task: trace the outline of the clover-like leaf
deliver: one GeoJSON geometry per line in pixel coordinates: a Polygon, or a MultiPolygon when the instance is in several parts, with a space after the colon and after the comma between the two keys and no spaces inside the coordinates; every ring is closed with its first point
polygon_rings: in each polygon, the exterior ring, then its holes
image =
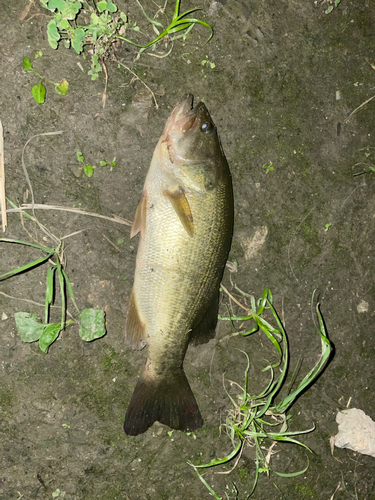
{"type": "Polygon", "coordinates": [[[38,103],[44,103],[45,101],[46,88],[42,82],[40,82],[40,83],[33,86],[32,89],[32,93],[34,100],[38,103]]]}
{"type": "Polygon", "coordinates": [[[48,23],[47,27],[47,31],[48,39],[50,45],[53,49],[57,49],[58,45],[58,41],[60,40],[60,33],[59,33],[55,19],[53,19],[48,23]]]}
{"type": "Polygon", "coordinates": [[[25,312],[17,312],[14,316],[17,330],[20,336],[23,341],[29,343],[40,339],[44,329],[44,325],[40,319],[36,315],[25,312]]]}
{"type": "Polygon", "coordinates": [[[55,85],[55,89],[58,94],[62,95],[66,95],[68,90],[69,84],[69,83],[64,77],[59,83],[58,85],[55,85]]]}
{"type": "Polygon", "coordinates": [[[88,308],[83,310],[79,316],[79,334],[82,340],[88,342],[94,340],[103,336],[106,334],[105,321],[105,314],[104,310],[88,308]]]}
{"type": "Polygon", "coordinates": [[[33,66],[30,59],[26,57],[23,57],[23,69],[26,71],[33,71],[33,66]]]}

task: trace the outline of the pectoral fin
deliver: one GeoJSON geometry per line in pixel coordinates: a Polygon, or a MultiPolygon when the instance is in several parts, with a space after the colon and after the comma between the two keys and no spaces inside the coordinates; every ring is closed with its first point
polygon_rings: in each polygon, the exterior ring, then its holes
{"type": "Polygon", "coordinates": [[[132,226],[131,231],[130,237],[132,238],[136,235],[141,231],[144,231],[146,220],[146,215],[147,199],[146,194],[147,193],[143,192],[142,197],[136,211],[135,218],[132,226]]]}
{"type": "Polygon", "coordinates": [[[172,192],[168,190],[163,190],[163,195],[169,199],[183,226],[189,236],[193,238],[194,232],[194,227],[193,218],[189,203],[186,197],[185,192],[182,188],[180,188],[172,192]]]}

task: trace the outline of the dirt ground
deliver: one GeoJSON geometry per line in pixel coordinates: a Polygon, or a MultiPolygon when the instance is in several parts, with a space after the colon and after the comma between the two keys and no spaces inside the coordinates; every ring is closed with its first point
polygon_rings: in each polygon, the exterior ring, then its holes
{"type": "MultiPolygon", "coordinates": [[[[375,0],[344,0],[327,16],[326,6],[312,0],[244,0],[198,1],[183,0],[181,10],[202,7],[195,15],[213,25],[216,36],[203,47],[209,31],[202,27],[194,28],[185,40],[176,40],[172,53],[163,60],[146,54],[134,65],[135,51],[129,46],[118,46],[116,55],[155,92],[158,110],[145,86],[127,71],[108,61],[107,105],[103,108],[104,73],[94,82],[88,77],[89,61],[62,47],[55,51],[49,47],[46,35],[48,12],[36,4],[23,21],[18,18],[27,1],[0,1],[0,117],[4,127],[6,194],[15,203],[31,202],[21,162],[23,146],[33,135],[61,130],[64,134],[34,138],[25,150],[25,160],[37,203],[81,208],[99,214],[133,219],[153,151],[171,109],[188,91],[205,102],[217,126],[232,173],[235,199],[235,226],[230,260],[238,260],[238,273],[225,272],[223,284],[235,294],[232,283],[259,298],[266,286],[272,290],[276,307],[285,324],[290,346],[291,372],[301,358],[300,380],[317,361],[322,348],[311,317],[311,298],[315,288],[334,351],[330,363],[314,385],[305,392],[291,408],[290,428],[301,430],[316,426],[315,431],[299,438],[315,452],[311,454],[294,445],[280,445],[270,464],[277,472],[294,472],[309,467],[304,474],[290,478],[261,474],[253,499],[375,499],[374,458],[338,448],[331,454],[330,437],[337,433],[336,413],[346,407],[359,408],[375,419],[374,374],[374,220],[375,214],[374,173],[352,176],[375,161],[375,137],[374,99],[346,120],[350,113],[375,94],[375,0]],[[65,98],[48,86],[45,104],[36,104],[30,92],[39,77],[22,69],[23,56],[31,58],[38,72],[54,82],[66,78],[71,85],[65,98]],[[75,157],[80,150],[88,163],[117,159],[116,168],[97,167],[91,179],[84,175],[75,157]],[[35,61],[37,50],[44,54],[35,61]]],[[[106,309],[107,335],[92,343],[81,342],[76,325],[66,329],[45,356],[35,344],[23,344],[15,328],[14,313],[25,310],[43,317],[43,307],[22,300],[44,303],[46,265],[0,283],[0,369],[0,499],[102,499],[147,500],[212,498],[187,462],[205,463],[230,451],[231,445],[222,425],[231,403],[223,388],[222,378],[243,384],[246,361],[239,348],[250,355],[249,392],[258,394],[268,379],[262,368],[277,358],[269,341],[258,333],[247,338],[233,337],[217,342],[233,331],[228,322],[219,322],[216,340],[188,350],[184,366],[204,419],[204,427],[190,436],[157,423],[141,436],[129,437],[122,430],[125,412],[146,355],[125,348],[123,331],[134,271],[137,239],[130,240],[130,227],[102,219],[49,210],[38,210],[37,218],[59,238],[84,229],[66,240],[66,266],[79,308],[93,307],[106,309]]],[[[248,447],[230,476],[207,472],[205,478],[221,497],[233,499],[232,480],[240,492],[239,498],[246,498],[254,477],[253,451],[248,447]]],[[[41,256],[38,250],[0,242],[0,275],[41,256]]],[[[5,237],[50,244],[36,226],[11,213],[5,237]]],[[[114,2],[152,36],[136,2],[114,2]]],[[[154,1],[145,0],[141,3],[150,16],[159,8],[154,1]]],[[[168,1],[166,16],[173,16],[173,0],[168,1]]],[[[59,309],[53,309],[52,319],[59,322],[59,309]]],[[[222,315],[229,299],[223,294],[222,315]]]]}

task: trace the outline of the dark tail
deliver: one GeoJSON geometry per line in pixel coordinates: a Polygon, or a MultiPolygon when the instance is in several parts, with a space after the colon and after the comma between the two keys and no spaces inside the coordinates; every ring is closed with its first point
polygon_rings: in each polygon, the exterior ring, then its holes
{"type": "Polygon", "coordinates": [[[202,426],[203,422],[199,409],[184,372],[180,369],[168,374],[168,377],[155,379],[145,376],[145,370],[141,375],[136,386],[125,417],[124,429],[126,434],[134,436],[145,432],[156,420],[174,429],[184,431],[192,431],[202,426]]]}

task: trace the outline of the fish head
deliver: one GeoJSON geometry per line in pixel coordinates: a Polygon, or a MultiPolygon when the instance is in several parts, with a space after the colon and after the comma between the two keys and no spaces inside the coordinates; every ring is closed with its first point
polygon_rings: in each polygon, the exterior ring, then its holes
{"type": "Polygon", "coordinates": [[[223,158],[223,154],[215,125],[204,103],[200,101],[194,108],[193,103],[193,95],[189,94],[176,105],[172,111],[168,119],[162,136],[159,143],[164,165],[172,171],[181,166],[191,164],[212,165],[219,158],[223,158]]]}

